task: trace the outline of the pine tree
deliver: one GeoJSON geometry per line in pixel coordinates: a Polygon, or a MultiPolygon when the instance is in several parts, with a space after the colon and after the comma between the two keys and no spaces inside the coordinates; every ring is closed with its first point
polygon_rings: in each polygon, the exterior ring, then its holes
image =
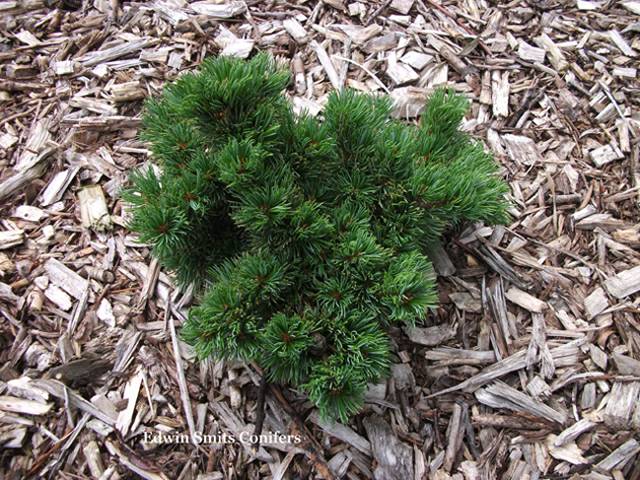
{"type": "Polygon", "coordinates": [[[387,371],[392,358],[387,329],[398,322],[411,326],[437,303],[432,268],[425,251],[439,240],[444,230],[467,221],[506,222],[506,186],[496,174],[497,167],[483,146],[458,130],[470,102],[448,90],[437,90],[429,99],[419,127],[391,120],[391,100],[348,90],[330,93],[322,121],[307,115],[296,116],[284,92],[291,76],[264,53],[248,61],[221,57],[204,61],[199,72],[185,75],[167,86],[159,98],[147,102],[142,129],[162,173],[150,169],[134,172],[124,195],[132,210],[131,230],[140,233],[141,241],[153,244],[152,252],[184,287],[192,282],[206,288],[181,333],[199,356],[256,361],[272,381],[296,384],[318,407],[321,414],[345,421],[360,409],[368,383],[377,382],[387,371]]]}

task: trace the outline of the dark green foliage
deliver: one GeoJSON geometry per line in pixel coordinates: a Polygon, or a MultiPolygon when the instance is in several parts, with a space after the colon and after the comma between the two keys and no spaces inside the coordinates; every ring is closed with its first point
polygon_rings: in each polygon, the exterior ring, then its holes
{"type": "Polygon", "coordinates": [[[222,57],[205,61],[199,73],[185,75],[166,87],[161,97],[147,103],[143,132],[163,173],[140,171],[131,175],[133,185],[125,191],[125,198],[132,206],[131,229],[141,233],[141,240],[153,244],[153,254],[176,275],[181,285],[210,283],[182,332],[198,355],[252,360],[265,369],[271,380],[296,384],[317,404],[323,416],[330,414],[344,421],[361,407],[366,387],[387,373],[392,349],[384,329],[399,321],[411,325],[436,303],[433,272],[424,251],[441,237],[444,229],[466,221],[505,222],[505,185],[496,175],[496,166],[482,146],[457,130],[469,104],[465,98],[441,89],[431,96],[419,127],[390,120],[391,102],[387,98],[363,95],[350,90],[330,94],[322,122],[305,115],[297,118],[283,93],[290,76],[264,54],[246,62],[222,57]]]}

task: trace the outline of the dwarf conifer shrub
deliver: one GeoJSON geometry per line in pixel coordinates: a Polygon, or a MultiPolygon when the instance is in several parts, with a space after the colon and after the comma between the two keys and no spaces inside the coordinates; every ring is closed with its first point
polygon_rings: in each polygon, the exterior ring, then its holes
{"type": "Polygon", "coordinates": [[[131,207],[131,230],[140,233],[141,241],[152,244],[152,254],[175,275],[182,287],[194,282],[205,289],[181,334],[199,356],[255,361],[273,381],[296,384],[318,406],[322,415],[346,420],[361,407],[367,384],[378,381],[387,371],[392,357],[386,329],[397,322],[411,325],[437,303],[432,268],[424,251],[439,240],[445,229],[467,221],[504,222],[506,186],[496,174],[497,167],[482,146],[458,130],[469,101],[443,89],[432,94],[418,126],[390,120],[391,100],[347,90],[330,94],[321,120],[307,115],[296,116],[284,92],[291,76],[263,53],[248,61],[220,57],[203,62],[200,72],[187,74],[165,87],[161,97],[147,102],[142,129],[162,173],[150,169],[134,172],[124,197],[131,207]]]}

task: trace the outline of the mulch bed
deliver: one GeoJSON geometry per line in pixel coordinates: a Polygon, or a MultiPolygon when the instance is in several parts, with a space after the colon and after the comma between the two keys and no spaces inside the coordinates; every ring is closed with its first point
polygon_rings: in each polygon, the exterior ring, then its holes
{"type": "Polygon", "coordinates": [[[639,479],[640,385],[640,235],[638,231],[640,95],[637,73],[640,44],[640,1],[541,0],[512,2],[411,0],[344,3],[340,0],[224,2],[157,0],[152,2],[0,0],[0,20],[0,478],[191,479],[490,479],[552,478],[639,479]],[[462,128],[493,150],[512,192],[511,226],[466,225],[447,235],[443,247],[432,252],[441,303],[417,328],[390,331],[398,359],[389,378],[368,392],[365,409],[346,426],[320,420],[312,404],[290,387],[273,385],[267,387],[264,436],[257,451],[252,442],[261,374],[257,366],[210,361],[194,362],[178,334],[195,293],[180,291],[125,226],[127,212],[118,195],[131,169],[149,164],[149,151],[137,136],[144,98],[157,95],[168,80],[195,68],[206,56],[222,54],[245,57],[266,50],[295,73],[289,92],[297,109],[320,115],[328,91],[345,87],[391,95],[397,118],[416,122],[427,96],[440,85],[467,95],[473,103],[462,128]]]}

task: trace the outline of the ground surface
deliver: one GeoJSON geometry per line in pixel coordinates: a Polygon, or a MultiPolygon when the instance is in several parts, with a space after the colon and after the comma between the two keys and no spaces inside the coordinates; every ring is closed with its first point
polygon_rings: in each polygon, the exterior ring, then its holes
{"type": "Polygon", "coordinates": [[[640,478],[639,443],[640,344],[638,199],[640,171],[638,166],[640,1],[513,1],[507,4],[482,0],[354,2],[335,0],[244,2],[156,2],[0,0],[0,223],[0,477],[194,479],[277,478],[501,478],[640,478]],[[310,403],[286,386],[268,390],[266,431],[281,431],[290,439],[267,438],[256,456],[244,439],[253,431],[259,375],[253,366],[193,362],[175,333],[193,298],[179,291],[125,227],[118,191],[132,168],[149,161],[147,149],[136,138],[143,98],[158,94],[165,82],[214,54],[248,55],[269,50],[296,73],[289,91],[297,107],[319,112],[327,92],[345,85],[364,91],[383,91],[395,98],[397,117],[414,121],[432,87],[444,84],[468,95],[473,104],[463,128],[493,149],[511,188],[513,224],[502,227],[472,225],[449,235],[444,251],[434,253],[442,306],[413,332],[393,331],[398,361],[389,380],[371,390],[365,410],[346,427],[320,422],[310,403]],[[188,440],[210,434],[197,448],[188,440]]]}

